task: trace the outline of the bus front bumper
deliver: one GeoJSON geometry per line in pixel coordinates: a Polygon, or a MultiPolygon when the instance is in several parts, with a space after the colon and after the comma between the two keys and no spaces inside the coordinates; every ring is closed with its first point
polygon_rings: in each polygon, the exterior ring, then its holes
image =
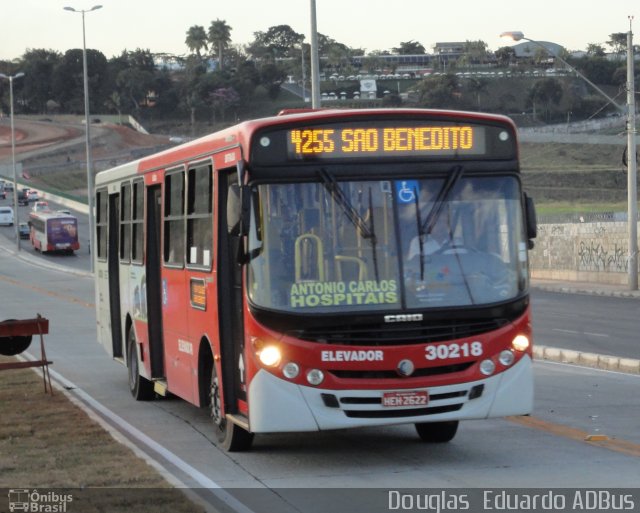
{"type": "Polygon", "coordinates": [[[428,391],[429,401],[427,407],[391,408],[382,406],[380,402],[383,393],[394,389],[366,390],[333,390],[297,385],[276,377],[265,370],[260,370],[251,382],[249,389],[250,430],[256,433],[279,432],[297,432],[412,423],[479,419],[529,414],[533,407],[533,371],[531,358],[526,354],[520,361],[504,372],[481,380],[444,386],[417,388],[411,390],[428,391]]]}

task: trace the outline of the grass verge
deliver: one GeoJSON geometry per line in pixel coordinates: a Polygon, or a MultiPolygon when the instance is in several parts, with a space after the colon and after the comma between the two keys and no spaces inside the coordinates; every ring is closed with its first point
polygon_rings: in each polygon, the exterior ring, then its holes
{"type": "MultiPolygon", "coordinates": [[[[37,374],[31,369],[0,371],[0,402],[1,408],[0,437],[0,488],[17,489],[37,489],[42,494],[48,489],[70,489],[75,504],[66,511],[153,512],[167,512],[176,513],[202,511],[180,489],[174,488],[152,467],[115,439],[58,389],[53,395],[45,394],[40,369],[37,374]]],[[[15,360],[0,355],[0,363],[15,360]]]]}

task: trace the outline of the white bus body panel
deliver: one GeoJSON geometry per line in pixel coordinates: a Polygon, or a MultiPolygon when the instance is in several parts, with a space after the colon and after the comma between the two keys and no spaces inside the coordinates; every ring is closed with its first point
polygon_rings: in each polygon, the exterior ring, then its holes
{"type": "MultiPolygon", "coordinates": [[[[362,398],[380,398],[387,389],[373,390],[330,390],[293,384],[277,377],[264,370],[260,370],[251,382],[249,389],[250,430],[257,433],[278,432],[312,431],[347,428],[456,420],[466,420],[529,414],[533,408],[533,371],[531,357],[525,356],[511,368],[502,373],[481,380],[444,386],[414,389],[428,391],[430,397],[456,392],[466,392],[465,396],[432,401],[427,407],[443,406],[462,403],[462,407],[455,411],[410,417],[350,418],[345,413],[342,407],[326,407],[320,395],[324,393],[333,395],[340,401],[341,397],[362,398]],[[481,397],[469,400],[468,392],[476,385],[485,385],[481,397]]],[[[349,404],[345,409],[371,411],[394,411],[377,404],[349,404]]]]}

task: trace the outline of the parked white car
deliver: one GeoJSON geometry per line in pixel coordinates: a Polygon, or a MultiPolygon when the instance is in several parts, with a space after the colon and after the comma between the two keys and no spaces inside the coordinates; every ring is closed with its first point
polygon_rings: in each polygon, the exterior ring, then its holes
{"type": "Polygon", "coordinates": [[[14,223],[14,211],[12,207],[6,206],[0,206],[0,224],[12,226],[14,223]]]}

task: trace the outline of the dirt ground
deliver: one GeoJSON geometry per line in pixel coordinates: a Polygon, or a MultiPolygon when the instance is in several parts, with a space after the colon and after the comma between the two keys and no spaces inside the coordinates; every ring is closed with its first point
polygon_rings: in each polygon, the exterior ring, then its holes
{"type": "MultiPolygon", "coordinates": [[[[30,156],[45,153],[55,153],[63,146],[69,147],[71,152],[76,150],[74,142],[78,145],[77,150],[82,153],[85,147],[85,130],[83,124],[60,121],[43,120],[39,121],[28,119],[15,118],[15,149],[17,160],[21,160],[26,154],[30,156]]],[[[145,134],[126,126],[108,123],[91,124],[91,135],[94,159],[112,155],[134,148],[151,147],[168,143],[169,136],[145,134]]],[[[10,120],[5,117],[0,122],[0,161],[7,160],[11,158],[11,137],[10,120]]]]}
{"type": "MultiPolygon", "coordinates": [[[[71,402],[62,391],[54,389],[53,395],[45,393],[41,370],[23,369],[0,371],[0,403],[1,407],[0,438],[0,489],[37,489],[43,494],[49,489],[68,490],[76,503],[68,511],[151,512],[181,513],[203,511],[179,489],[172,488],[157,471],[135,455],[129,448],[117,441],[81,409],[71,402]]],[[[15,361],[13,357],[0,356],[0,362],[15,361]]],[[[4,511],[4,500],[0,500],[0,511],[4,511]]]]}

